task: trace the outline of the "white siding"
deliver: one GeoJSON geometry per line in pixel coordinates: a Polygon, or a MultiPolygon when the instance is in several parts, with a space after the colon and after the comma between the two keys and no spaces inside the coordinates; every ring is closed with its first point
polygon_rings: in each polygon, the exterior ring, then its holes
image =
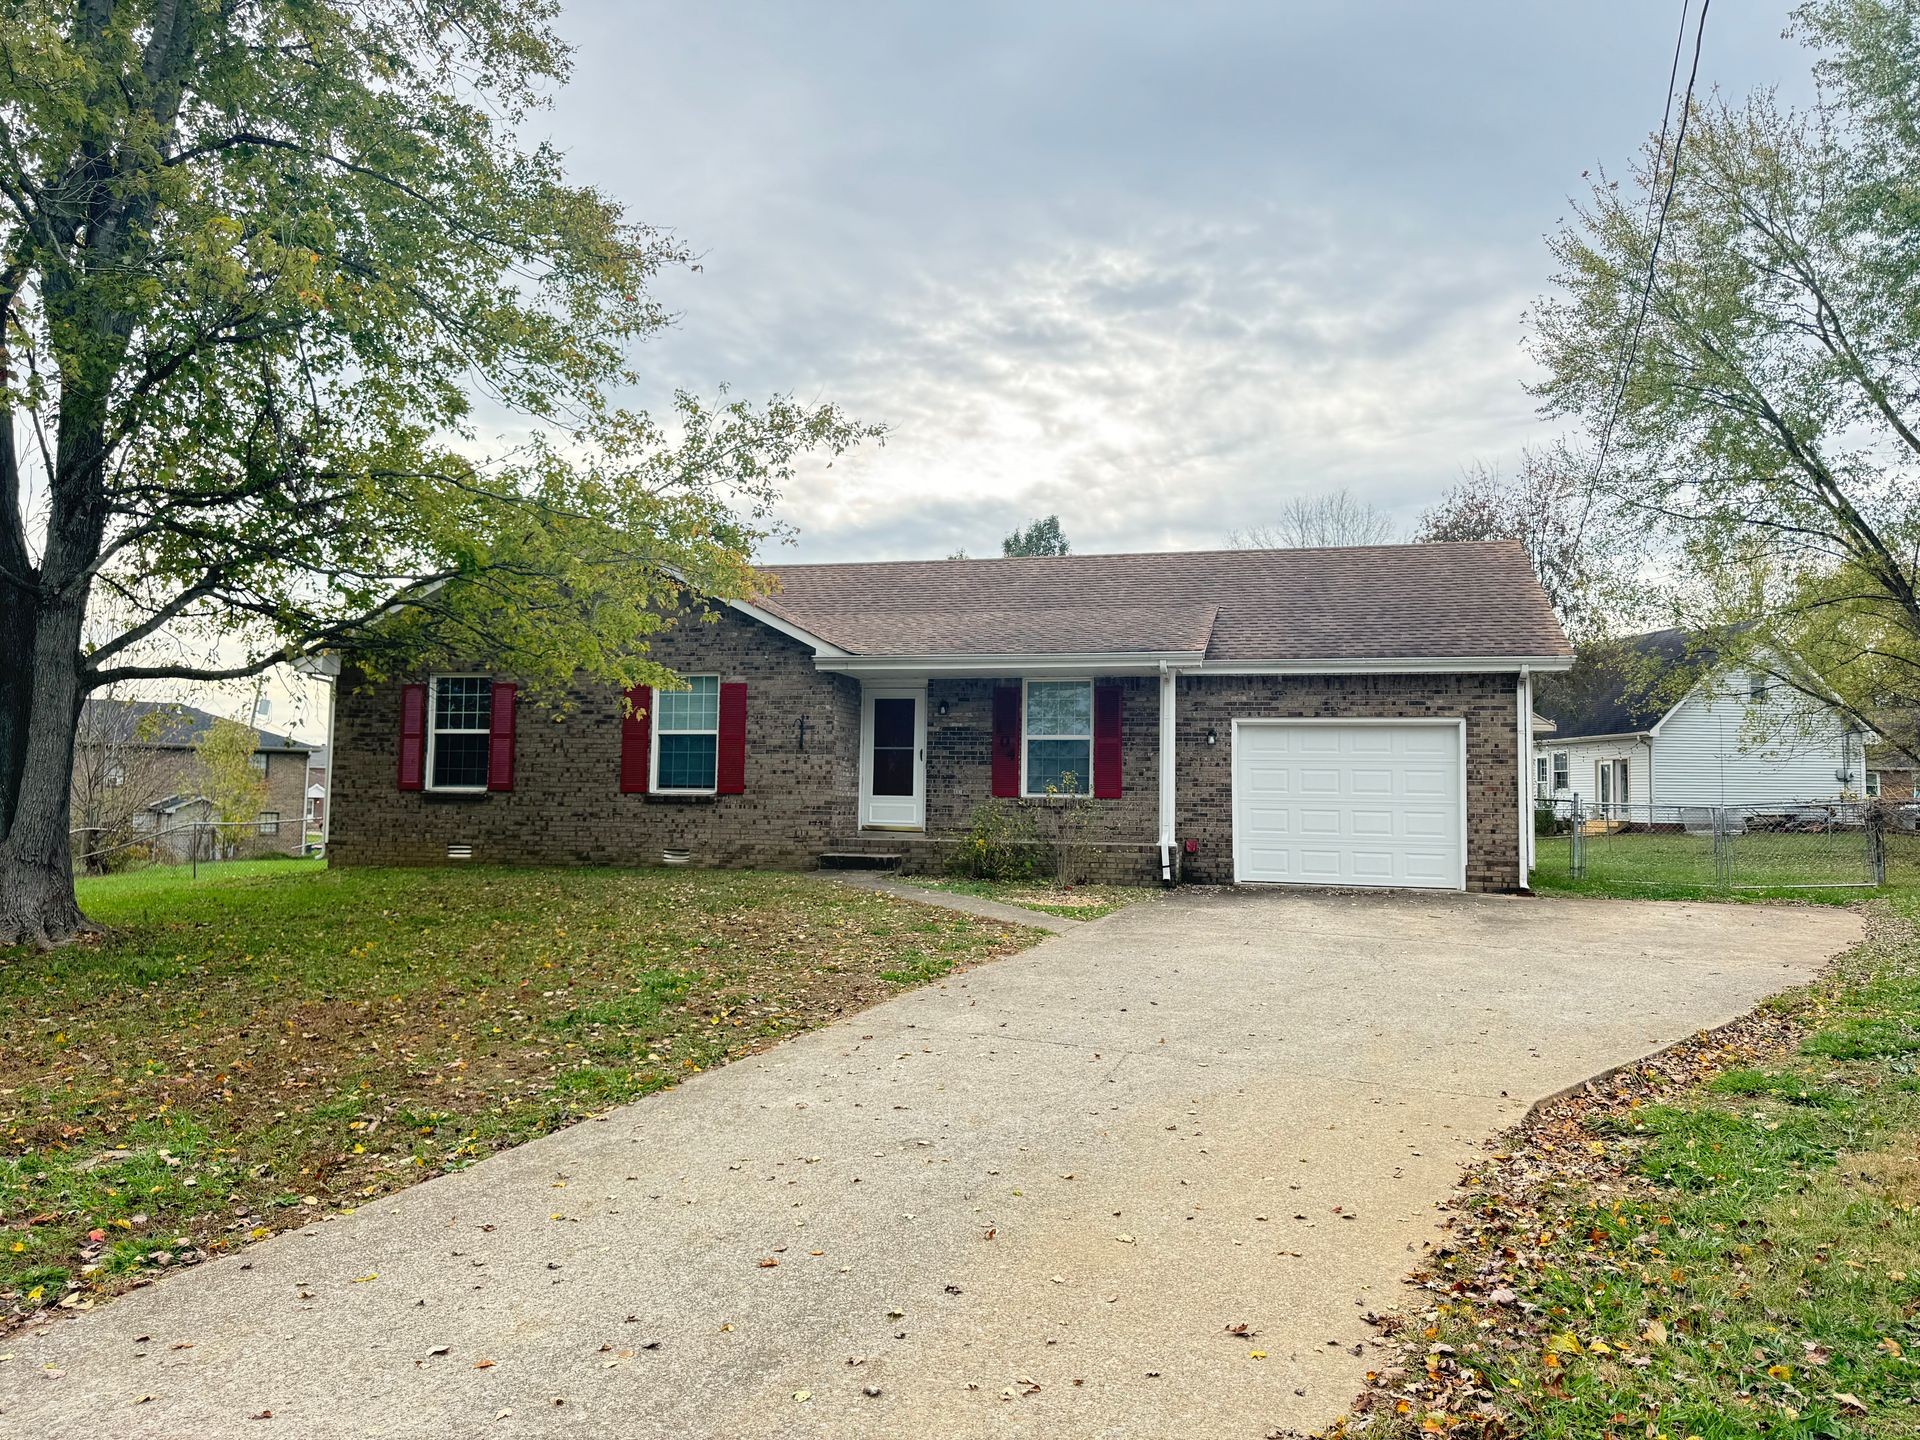
{"type": "Polygon", "coordinates": [[[1625,759],[1628,763],[1628,804],[1640,805],[1648,802],[1649,746],[1634,738],[1594,741],[1571,740],[1558,743],[1544,737],[1535,746],[1535,754],[1549,758],[1549,784],[1552,776],[1551,757],[1558,752],[1568,756],[1568,784],[1554,793],[1557,799],[1568,799],[1577,794],[1584,803],[1598,803],[1596,764],[1602,760],[1625,759]]]}
{"type": "Polygon", "coordinates": [[[1701,683],[1661,722],[1653,739],[1654,763],[1653,800],[1660,805],[1749,804],[1834,797],[1849,789],[1858,794],[1862,784],[1862,763],[1857,740],[1849,744],[1844,720],[1826,710],[1809,716],[1796,697],[1781,698],[1777,686],[1771,698],[1752,706],[1744,674],[1701,683]],[[1842,785],[1835,772],[1851,771],[1852,785],[1842,785]]]}

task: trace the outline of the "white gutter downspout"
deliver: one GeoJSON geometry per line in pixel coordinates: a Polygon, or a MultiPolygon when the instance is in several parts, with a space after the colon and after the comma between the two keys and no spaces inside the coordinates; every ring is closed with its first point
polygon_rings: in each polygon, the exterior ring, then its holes
{"type": "Polygon", "coordinates": [[[1175,685],[1177,672],[1167,662],[1162,662],[1159,670],[1160,692],[1158,740],[1159,788],[1158,838],[1162,881],[1171,885],[1174,879],[1174,857],[1176,817],[1175,685]]]}
{"type": "Polygon", "coordinates": [[[1533,768],[1530,726],[1531,710],[1531,676],[1529,668],[1523,664],[1519,670],[1516,692],[1517,697],[1518,783],[1518,888],[1524,892],[1530,890],[1530,877],[1533,864],[1535,839],[1529,791],[1533,768]]]}

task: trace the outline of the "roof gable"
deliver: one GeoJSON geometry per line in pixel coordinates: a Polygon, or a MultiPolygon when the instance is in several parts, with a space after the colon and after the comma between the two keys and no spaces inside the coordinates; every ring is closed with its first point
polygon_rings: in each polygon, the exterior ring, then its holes
{"type": "Polygon", "coordinates": [[[1702,673],[1711,668],[1717,656],[1697,636],[1681,629],[1668,629],[1582,647],[1568,673],[1540,682],[1535,691],[1536,710],[1553,722],[1556,742],[1594,736],[1648,733],[1686,698],[1702,673]]]}
{"type": "Polygon", "coordinates": [[[755,598],[754,605],[853,655],[874,657],[1180,653],[1220,662],[1485,658],[1518,660],[1568,657],[1572,652],[1517,541],[1296,550],[1253,550],[774,566],[777,593],[755,598]]]}

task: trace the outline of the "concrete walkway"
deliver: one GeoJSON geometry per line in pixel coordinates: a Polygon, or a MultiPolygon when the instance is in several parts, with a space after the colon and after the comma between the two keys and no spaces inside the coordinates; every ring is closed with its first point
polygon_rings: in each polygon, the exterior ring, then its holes
{"type": "Polygon", "coordinates": [[[1765,995],[1806,978],[1859,931],[1854,916],[1833,910],[1567,900],[1180,892],[866,1012],[622,1110],[0,1345],[0,1434],[25,1437],[510,1436],[723,1437],[1250,1437],[1322,1423],[1345,1406],[1374,1357],[1364,1312],[1391,1308],[1460,1166],[1535,1098],[1743,1012],[1765,995]]]}
{"type": "Polygon", "coordinates": [[[1056,934],[1069,934],[1088,922],[983,897],[928,888],[883,872],[849,871],[835,873],[834,878],[854,886],[985,918],[1047,931],[1056,934]]]}

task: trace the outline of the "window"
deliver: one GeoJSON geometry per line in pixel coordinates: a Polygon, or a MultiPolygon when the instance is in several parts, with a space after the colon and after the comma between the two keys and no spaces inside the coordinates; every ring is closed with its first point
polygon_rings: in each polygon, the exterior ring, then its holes
{"type": "Polygon", "coordinates": [[[429,699],[428,757],[429,789],[463,791],[483,790],[487,787],[492,688],[491,679],[483,676],[433,677],[429,699]]]}
{"type": "Polygon", "coordinates": [[[1055,793],[1086,795],[1091,791],[1093,720],[1092,682],[1088,681],[1030,681],[1025,688],[1025,795],[1044,796],[1051,786],[1055,793]]]}
{"type": "Polygon", "coordinates": [[[1548,759],[1544,754],[1536,757],[1535,763],[1536,773],[1536,793],[1543,794],[1548,793],[1549,783],[1549,764],[1548,759]]]}
{"type": "Polygon", "coordinates": [[[1554,752],[1552,759],[1552,788],[1556,793],[1569,788],[1569,758],[1567,752],[1554,752]]]}
{"type": "Polygon", "coordinates": [[[258,833],[263,836],[277,836],[279,832],[279,825],[280,817],[279,812],[261,812],[258,821],[258,833]]]}
{"type": "Polygon", "coordinates": [[[105,770],[103,778],[105,786],[109,788],[119,788],[125,785],[127,777],[124,765],[116,762],[108,765],[105,770]]]}
{"type": "Polygon", "coordinates": [[[720,686],[718,676],[689,676],[687,690],[654,690],[654,769],[653,790],[710,793],[716,788],[720,686]]]}
{"type": "Polygon", "coordinates": [[[265,753],[255,752],[249,756],[250,767],[258,774],[264,776],[268,770],[268,757],[265,753]]]}
{"type": "Polygon", "coordinates": [[[1882,792],[1880,771],[1866,771],[1865,776],[1865,795],[1869,798],[1879,798],[1882,792]]]}
{"type": "Polygon", "coordinates": [[[1748,691],[1750,703],[1758,703],[1764,701],[1767,695],[1769,677],[1763,673],[1755,672],[1748,676],[1748,691]]]}

